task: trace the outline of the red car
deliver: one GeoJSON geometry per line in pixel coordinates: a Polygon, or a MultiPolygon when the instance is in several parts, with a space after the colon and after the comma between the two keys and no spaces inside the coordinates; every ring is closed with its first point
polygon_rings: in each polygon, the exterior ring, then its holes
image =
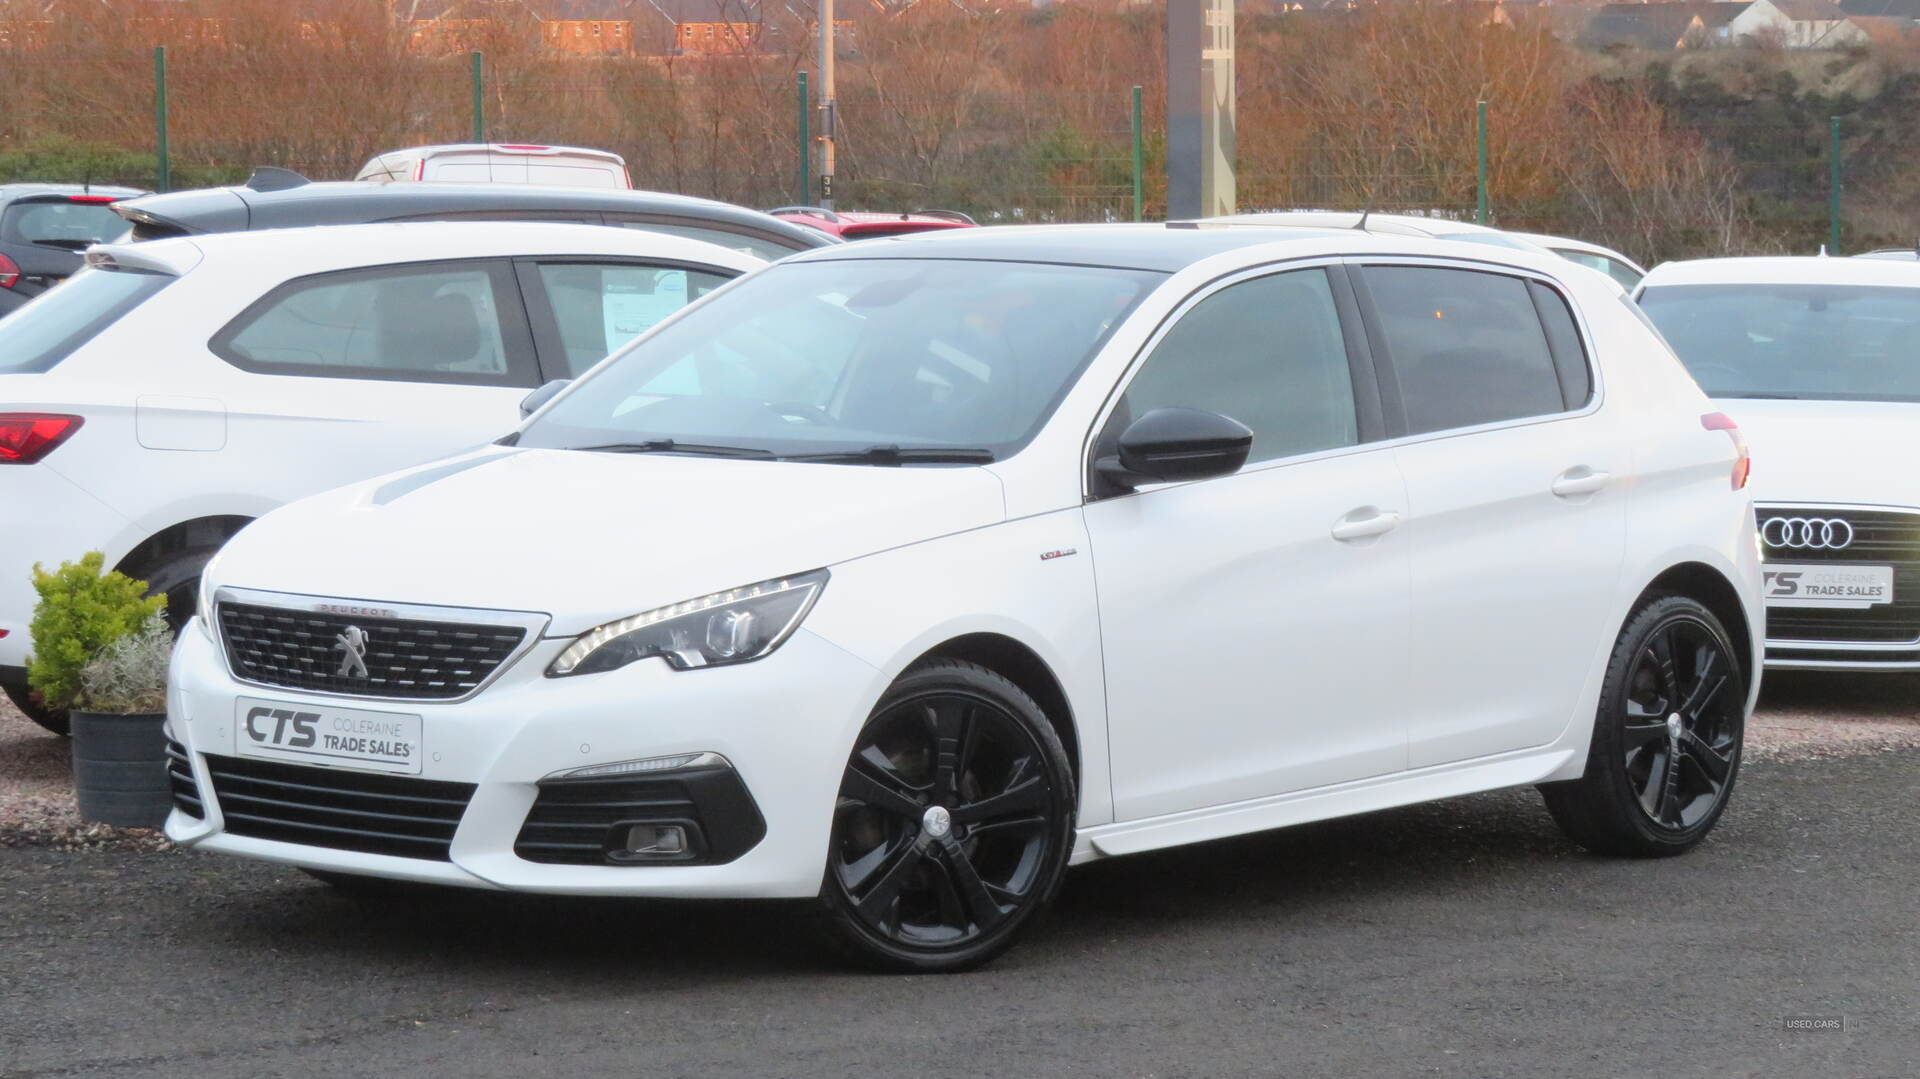
{"type": "Polygon", "coordinates": [[[919,210],[907,213],[836,211],[816,207],[788,206],[769,211],[772,215],[794,223],[808,226],[844,240],[857,240],[947,229],[977,227],[977,223],[964,213],[940,210],[919,210]]]}

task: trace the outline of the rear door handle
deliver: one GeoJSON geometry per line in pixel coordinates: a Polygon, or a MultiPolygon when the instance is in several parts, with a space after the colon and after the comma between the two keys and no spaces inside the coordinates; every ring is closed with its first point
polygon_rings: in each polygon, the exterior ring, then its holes
{"type": "Polygon", "coordinates": [[[1402,522],[1402,515],[1396,512],[1385,511],[1369,506],[1356,509],[1336,520],[1331,529],[1333,539],[1348,542],[1382,535],[1397,527],[1402,522]]]}
{"type": "Polygon", "coordinates": [[[1610,473],[1593,469],[1587,466],[1575,466],[1557,476],[1550,487],[1555,496],[1565,498],[1596,493],[1606,487],[1611,481],[1610,473]]]}

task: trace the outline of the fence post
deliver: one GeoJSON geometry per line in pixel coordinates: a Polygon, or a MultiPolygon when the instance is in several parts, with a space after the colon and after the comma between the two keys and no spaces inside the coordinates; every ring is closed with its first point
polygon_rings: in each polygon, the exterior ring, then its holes
{"type": "Polygon", "coordinates": [[[1828,253],[1837,256],[1841,254],[1842,214],[1842,179],[1841,117],[1834,116],[1830,118],[1830,197],[1829,202],[1830,224],[1828,253]]]}
{"type": "Polygon", "coordinates": [[[1131,91],[1132,121],[1132,221],[1139,222],[1143,220],[1143,166],[1144,162],[1143,147],[1143,133],[1142,86],[1134,85],[1131,91]]]}
{"type": "Polygon", "coordinates": [[[155,46],[154,53],[156,147],[156,190],[164,193],[170,190],[170,154],[168,125],[169,115],[167,88],[166,46],[155,46]]]}
{"type": "Polygon", "coordinates": [[[1485,100],[1477,102],[1477,181],[1476,224],[1487,225],[1489,216],[1488,176],[1489,170],[1489,139],[1488,104],[1485,100]]]}
{"type": "Polygon", "coordinates": [[[470,55],[473,141],[477,143],[485,143],[483,53],[476,50],[470,55]]]}
{"type": "Polygon", "coordinates": [[[808,84],[808,74],[805,70],[797,72],[798,160],[797,205],[809,205],[811,168],[810,106],[808,84]]]}

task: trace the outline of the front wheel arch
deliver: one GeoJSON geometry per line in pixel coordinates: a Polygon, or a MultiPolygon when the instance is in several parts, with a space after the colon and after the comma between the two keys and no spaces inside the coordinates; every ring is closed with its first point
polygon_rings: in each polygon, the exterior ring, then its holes
{"type": "Polygon", "coordinates": [[[976,664],[996,673],[1014,683],[1040,707],[1065,749],[1077,784],[1084,775],[1081,763],[1080,745],[1070,702],[1061,683],[1049,665],[1032,648],[1016,639],[999,633],[979,632],[950,639],[931,648],[908,664],[908,670],[938,659],[951,659],[976,664]]]}

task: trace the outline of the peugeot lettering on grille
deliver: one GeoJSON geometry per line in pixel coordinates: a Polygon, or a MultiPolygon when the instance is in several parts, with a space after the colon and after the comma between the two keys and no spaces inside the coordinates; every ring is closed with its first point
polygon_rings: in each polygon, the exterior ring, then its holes
{"type": "Polygon", "coordinates": [[[1844,519],[1822,518],[1785,517],[1769,519],[1762,527],[1761,536],[1768,547],[1811,550],[1843,550],[1854,541],[1854,528],[1844,519]]]}

